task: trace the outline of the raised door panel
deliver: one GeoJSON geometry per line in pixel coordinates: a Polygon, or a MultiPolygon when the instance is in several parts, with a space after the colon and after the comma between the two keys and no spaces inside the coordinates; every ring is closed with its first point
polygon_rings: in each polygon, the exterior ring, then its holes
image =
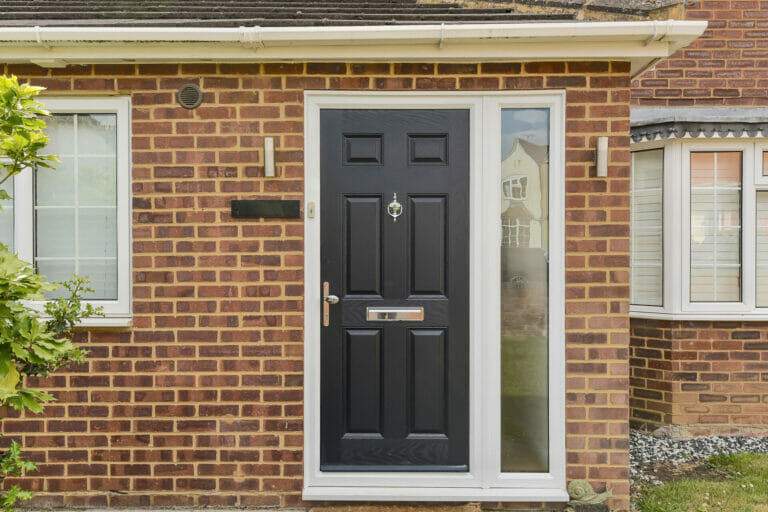
{"type": "Polygon", "coordinates": [[[346,295],[364,294],[369,295],[381,295],[381,198],[377,196],[347,197],[346,202],[345,220],[346,228],[345,238],[346,266],[346,295]]]}
{"type": "Polygon", "coordinates": [[[410,295],[446,295],[446,199],[443,195],[439,197],[410,197],[411,222],[410,295]]]}

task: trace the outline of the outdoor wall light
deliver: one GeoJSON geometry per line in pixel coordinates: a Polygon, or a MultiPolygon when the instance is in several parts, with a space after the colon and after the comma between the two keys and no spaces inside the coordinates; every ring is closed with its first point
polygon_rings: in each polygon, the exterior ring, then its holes
{"type": "Polygon", "coordinates": [[[608,136],[601,136],[597,138],[596,160],[596,177],[607,177],[608,173],[608,136]]]}
{"type": "Polygon", "coordinates": [[[264,165],[265,177],[275,177],[274,150],[274,137],[264,137],[264,165]]]}

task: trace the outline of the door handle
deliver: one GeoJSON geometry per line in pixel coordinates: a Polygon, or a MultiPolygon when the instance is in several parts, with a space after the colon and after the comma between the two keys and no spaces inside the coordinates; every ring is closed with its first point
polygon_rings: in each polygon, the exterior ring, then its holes
{"type": "Polygon", "coordinates": [[[322,299],[323,305],[323,326],[328,327],[330,323],[330,315],[329,306],[332,304],[337,304],[340,300],[338,296],[330,294],[329,286],[329,282],[325,281],[323,284],[323,295],[322,299]]]}

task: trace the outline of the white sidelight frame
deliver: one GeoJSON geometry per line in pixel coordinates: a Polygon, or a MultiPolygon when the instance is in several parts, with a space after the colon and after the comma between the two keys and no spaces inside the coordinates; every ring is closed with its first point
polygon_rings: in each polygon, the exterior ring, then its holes
{"type": "Polygon", "coordinates": [[[569,501],[566,489],[565,422],[564,260],[565,192],[564,182],[565,91],[435,92],[305,91],[305,213],[314,205],[314,216],[305,216],[304,429],[304,500],[386,501],[569,501]],[[469,472],[464,473],[436,472],[324,472],[320,470],[320,334],[321,315],[320,228],[323,209],[320,203],[320,110],[325,109],[355,109],[467,109],[470,114],[470,298],[469,472]],[[549,216],[550,220],[549,335],[549,471],[545,473],[502,473],[500,457],[501,435],[500,303],[501,185],[501,112],[502,108],[550,108],[549,216]]]}
{"type": "MultiPolygon", "coordinates": [[[[105,316],[81,320],[81,326],[96,326],[121,327],[130,325],[132,313],[131,308],[131,170],[131,103],[129,97],[51,97],[43,96],[38,99],[51,114],[90,114],[111,113],[117,116],[116,126],[117,178],[116,186],[117,208],[117,300],[90,300],[86,302],[103,308],[105,316]]],[[[22,260],[30,262],[34,261],[34,173],[29,169],[14,177],[14,244],[16,252],[22,260]]],[[[36,303],[42,308],[42,302],[36,303]]]]}

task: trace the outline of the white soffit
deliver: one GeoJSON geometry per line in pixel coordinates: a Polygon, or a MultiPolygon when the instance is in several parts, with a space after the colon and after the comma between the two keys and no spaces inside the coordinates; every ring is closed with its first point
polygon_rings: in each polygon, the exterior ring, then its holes
{"type": "Polygon", "coordinates": [[[352,27],[242,27],[238,28],[110,27],[2,27],[0,20],[0,62],[13,63],[33,62],[54,67],[69,64],[139,62],[202,62],[343,61],[347,62],[394,61],[482,62],[540,60],[630,60],[632,76],[636,75],[698,38],[706,28],[707,22],[669,20],[634,22],[545,22],[539,23],[376,26],[352,27]]]}

